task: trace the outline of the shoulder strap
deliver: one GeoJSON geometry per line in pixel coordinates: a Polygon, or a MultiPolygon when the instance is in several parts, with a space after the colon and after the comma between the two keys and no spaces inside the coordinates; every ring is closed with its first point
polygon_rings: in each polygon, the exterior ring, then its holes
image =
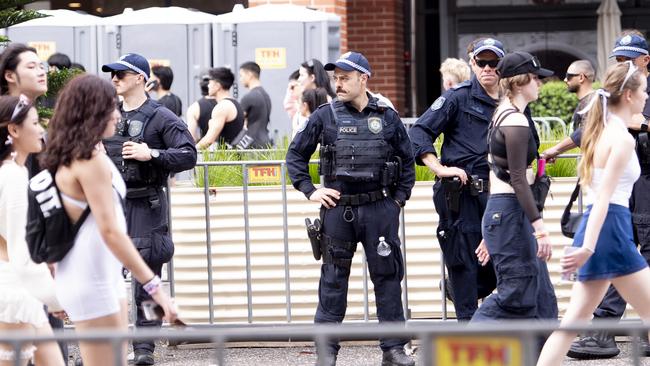
{"type": "Polygon", "coordinates": [[[577,198],[580,191],[580,181],[579,178],[574,189],[572,193],[569,201],[567,205],[564,210],[563,217],[566,215],[569,215],[572,208],[573,204],[577,198]]]}
{"type": "Polygon", "coordinates": [[[515,113],[519,113],[518,109],[512,108],[502,111],[497,117],[493,124],[490,127],[488,131],[488,152],[492,158],[492,162],[488,163],[491,169],[500,180],[504,181],[510,185],[511,179],[510,174],[496,164],[495,164],[491,148],[491,142],[494,132],[508,116],[515,113]]]}

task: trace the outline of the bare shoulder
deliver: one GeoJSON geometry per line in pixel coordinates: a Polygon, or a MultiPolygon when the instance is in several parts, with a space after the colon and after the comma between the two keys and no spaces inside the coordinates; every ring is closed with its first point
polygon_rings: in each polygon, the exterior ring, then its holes
{"type": "Polygon", "coordinates": [[[501,124],[501,126],[516,126],[529,127],[528,119],[527,119],[523,113],[513,113],[509,115],[505,117],[505,118],[501,124]]]}
{"type": "Polygon", "coordinates": [[[107,179],[111,180],[111,173],[110,168],[106,163],[105,159],[100,152],[94,152],[90,159],[84,160],[76,160],[72,163],[70,168],[79,181],[85,183],[100,182],[107,179]]]}

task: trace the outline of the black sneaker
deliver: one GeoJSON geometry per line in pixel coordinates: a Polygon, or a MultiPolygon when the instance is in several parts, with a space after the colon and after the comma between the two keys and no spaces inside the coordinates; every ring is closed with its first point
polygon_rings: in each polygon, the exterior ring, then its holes
{"type": "Polygon", "coordinates": [[[151,351],[143,350],[136,350],[135,353],[134,361],[134,365],[141,366],[149,366],[154,365],[154,359],[153,354],[151,351]]]}
{"type": "Polygon", "coordinates": [[[596,359],[611,358],[616,356],[620,353],[620,349],[617,347],[614,336],[604,331],[600,331],[588,334],[573,342],[567,354],[569,357],[579,359],[596,359]]]}
{"type": "Polygon", "coordinates": [[[381,366],[414,366],[415,362],[412,357],[408,356],[405,352],[403,347],[395,347],[383,352],[382,362],[381,366]]]}

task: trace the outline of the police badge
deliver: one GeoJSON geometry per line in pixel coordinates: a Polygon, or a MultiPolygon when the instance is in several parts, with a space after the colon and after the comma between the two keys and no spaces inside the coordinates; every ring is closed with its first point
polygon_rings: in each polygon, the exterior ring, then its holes
{"type": "Polygon", "coordinates": [[[130,120],[128,126],[128,135],[131,137],[135,137],[140,135],[141,134],[144,123],[142,121],[136,120],[130,120]]]}
{"type": "Polygon", "coordinates": [[[372,118],[368,118],[368,127],[371,133],[377,134],[382,131],[382,122],[380,118],[376,117],[370,117],[372,118]]]}
{"type": "Polygon", "coordinates": [[[627,35],[622,38],[621,38],[619,42],[620,44],[625,46],[630,44],[632,40],[632,37],[629,35],[627,35]]]}

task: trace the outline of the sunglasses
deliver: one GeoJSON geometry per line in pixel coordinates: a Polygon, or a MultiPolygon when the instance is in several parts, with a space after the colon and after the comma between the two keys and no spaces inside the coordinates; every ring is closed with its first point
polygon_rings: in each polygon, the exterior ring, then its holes
{"type": "Polygon", "coordinates": [[[634,60],[632,58],[624,56],[616,56],[615,59],[618,63],[623,62],[634,60]]]}
{"type": "Polygon", "coordinates": [[[476,58],[474,58],[476,65],[480,68],[484,68],[486,65],[493,69],[496,68],[499,62],[499,59],[487,60],[480,59],[476,58]]]}
{"type": "Polygon", "coordinates": [[[111,71],[111,78],[117,77],[118,80],[122,80],[123,79],[128,75],[138,75],[137,73],[129,71],[124,70],[121,70],[117,71],[111,71]]]}
{"type": "Polygon", "coordinates": [[[581,73],[575,74],[577,73],[566,73],[565,78],[567,81],[573,79],[571,78],[576,77],[582,74],[579,74],[581,73]]]}
{"type": "Polygon", "coordinates": [[[21,94],[18,102],[14,108],[12,115],[10,119],[12,121],[19,115],[20,115],[23,110],[28,106],[30,105],[30,101],[25,95],[21,94]]]}

